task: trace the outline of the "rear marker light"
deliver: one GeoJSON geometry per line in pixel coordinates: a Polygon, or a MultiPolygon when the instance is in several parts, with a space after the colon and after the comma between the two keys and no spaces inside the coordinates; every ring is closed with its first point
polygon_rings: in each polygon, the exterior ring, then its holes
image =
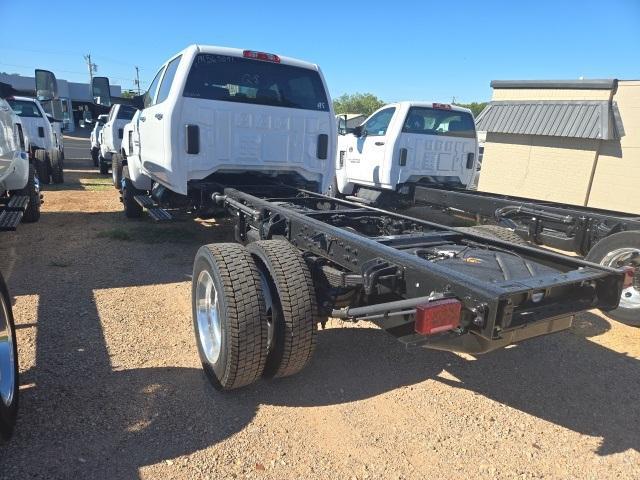
{"type": "Polygon", "coordinates": [[[623,282],[623,287],[624,289],[632,287],[634,285],[635,273],[635,268],[631,266],[626,266],[622,268],[625,272],[625,276],[623,282]]]}
{"type": "Polygon", "coordinates": [[[437,109],[447,110],[451,110],[452,109],[451,105],[447,104],[437,103],[433,103],[432,106],[432,108],[437,109]]]}
{"type": "Polygon", "coordinates": [[[416,306],[415,330],[418,334],[425,335],[432,335],[454,329],[459,327],[462,306],[461,302],[455,299],[444,299],[431,302],[427,304],[416,306]]]}
{"type": "Polygon", "coordinates": [[[243,50],[243,57],[253,59],[272,62],[276,63],[280,63],[280,59],[278,55],[262,52],[243,50]]]}

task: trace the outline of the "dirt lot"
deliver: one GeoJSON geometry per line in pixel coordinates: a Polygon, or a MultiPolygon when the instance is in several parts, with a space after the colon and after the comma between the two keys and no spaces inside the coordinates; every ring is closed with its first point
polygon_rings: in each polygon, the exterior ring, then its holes
{"type": "MultiPolygon", "coordinates": [[[[88,159],[67,160],[67,183],[60,188],[48,188],[41,221],[0,237],[0,265],[15,301],[21,372],[21,408],[16,434],[9,446],[0,449],[0,478],[218,479],[225,478],[383,479],[436,478],[640,478],[640,331],[592,313],[582,315],[570,331],[534,340],[479,358],[422,350],[408,352],[387,335],[367,324],[356,328],[337,323],[320,332],[314,361],[301,375],[224,394],[212,390],[200,370],[191,323],[189,278],[193,256],[201,243],[231,240],[231,225],[227,222],[200,224],[190,221],[158,226],[149,221],[125,222],[115,191],[106,178],[97,176],[88,159]]],[[[85,155],[89,147],[74,151],[68,140],[67,156],[85,155]]]]}

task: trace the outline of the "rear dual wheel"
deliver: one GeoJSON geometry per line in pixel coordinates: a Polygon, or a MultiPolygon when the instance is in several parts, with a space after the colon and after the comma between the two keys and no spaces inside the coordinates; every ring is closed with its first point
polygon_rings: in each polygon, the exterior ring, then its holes
{"type": "Polygon", "coordinates": [[[60,184],[64,182],[63,161],[63,156],[61,152],[56,149],[51,152],[50,159],[50,169],[51,179],[54,184],[60,184]]]}
{"type": "Polygon", "coordinates": [[[49,184],[51,175],[51,168],[49,154],[46,150],[42,149],[36,149],[34,154],[35,160],[35,164],[39,181],[42,184],[49,184]]]}
{"type": "Polygon", "coordinates": [[[310,273],[299,251],[285,241],[271,241],[252,242],[247,249],[239,244],[214,244],[201,247],[195,258],[192,285],[193,320],[199,355],[206,375],[216,388],[226,390],[249,385],[261,377],[282,377],[296,374],[308,363],[314,350],[317,330],[315,294],[310,273]]]}
{"type": "Polygon", "coordinates": [[[628,231],[618,233],[605,238],[596,244],[589,252],[585,259],[591,262],[614,268],[619,268],[629,266],[635,268],[635,272],[632,285],[622,290],[619,307],[612,311],[607,312],[607,315],[614,319],[630,325],[640,327],[640,231],[628,231]]]}
{"type": "Polygon", "coordinates": [[[113,183],[115,188],[119,190],[122,188],[121,181],[122,183],[123,169],[123,163],[124,157],[118,153],[114,153],[112,156],[112,163],[111,167],[112,171],[112,177],[113,183]]]}

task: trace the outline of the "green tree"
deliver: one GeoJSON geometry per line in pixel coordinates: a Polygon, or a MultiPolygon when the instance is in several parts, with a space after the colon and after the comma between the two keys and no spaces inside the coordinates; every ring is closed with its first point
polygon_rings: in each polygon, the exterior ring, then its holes
{"type": "Polygon", "coordinates": [[[371,93],[355,93],[353,94],[344,94],[333,101],[334,109],[337,114],[343,114],[350,113],[361,114],[368,116],[376,110],[384,105],[386,103],[371,93]]]}
{"type": "Polygon", "coordinates": [[[137,92],[133,90],[126,90],[122,92],[122,97],[125,98],[132,98],[136,96],[137,94],[137,92]]]}
{"type": "Polygon", "coordinates": [[[471,102],[473,103],[464,104],[460,103],[456,103],[456,105],[466,108],[470,109],[475,117],[477,117],[482,111],[486,106],[488,102],[471,102]]]}

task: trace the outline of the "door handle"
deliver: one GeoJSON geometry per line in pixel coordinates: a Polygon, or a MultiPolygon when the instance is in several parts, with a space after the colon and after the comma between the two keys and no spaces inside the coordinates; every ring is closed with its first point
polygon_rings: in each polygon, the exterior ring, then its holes
{"type": "Polygon", "coordinates": [[[157,113],[154,115],[157,120],[161,120],[163,118],[163,114],[161,113],[157,113]]]}
{"type": "Polygon", "coordinates": [[[139,120],[143,122],[146,121],[146,117],[141,116],[140,115],[139,120]]]}
{"type": "Polygon", "coordinates": [[[385,144],[385,142],[378,141],[376,142],[375,143],[376,146],[381,146],[385,144]]]}

